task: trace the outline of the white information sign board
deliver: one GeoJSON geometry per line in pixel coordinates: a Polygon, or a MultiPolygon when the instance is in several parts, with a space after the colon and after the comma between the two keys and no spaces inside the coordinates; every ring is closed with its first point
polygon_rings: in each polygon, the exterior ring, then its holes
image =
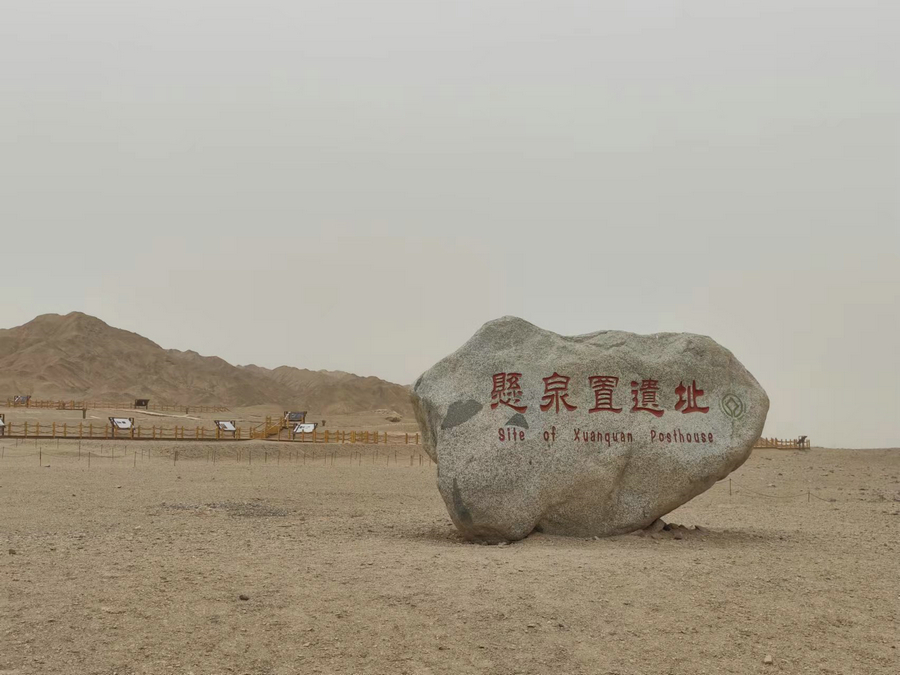
{"type": "Polygon", "coordinates": [[[311,433],[316,429],[317,425],[316,423],[306,423],[304,424],[297,424],[294,429],[294,434],[305,433],[311,433]]]}
{"type": "Polygon", "coordinates": [[[128,418],[119,418],[111,417],[110,420],[111,424],[118,430],[129,430],[133,428],[132,420],[128,418]]]}

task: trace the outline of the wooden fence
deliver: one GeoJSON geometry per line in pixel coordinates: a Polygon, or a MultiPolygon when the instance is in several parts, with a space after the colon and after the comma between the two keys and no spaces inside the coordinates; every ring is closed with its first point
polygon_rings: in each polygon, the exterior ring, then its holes
{"type": "Polygon", "coordinates": [[[804,437],[801,439],[791,439],[759,438],[753,448],[760,449],[768,448],[773,449],[811,449],[811,443],[808,438],[804,437]]]}
{"type": "Polygon", "coordinates": [[[265,439],[276,441],[315,443],[388,444],[392,445],[405,444],[419,445],[419,434],[372,431],[315,431],[293,435],[292,430],[280,428],[274,433],[269,434],[252,428],[237,428],[233,433],[215,428],[180,426],[169,427],[159,426],[137,426],[129,430],[117,429],[108,424],[78,423],[53,423],[23,422],[19,423],[8,423],[4,430],[4,436],[11,438],[147,440],[196,440],[200,441],[265,439]]]}
{"type": "Polygon", "coordinates": [[[26,408],[66,410],[105,409],[133,409],[163,412],[207,413],[217,413],[228,412],[229,408],[222,406],[206,406],[171,404],[151,404],[145,407],[135,408],[134,401],[126,402],[92,401],[60,400],[38,400],[30,399],[18,402],[8,397],[5,401],[0,400],[0,406],[11,408],[21,407],[26,408]]]}

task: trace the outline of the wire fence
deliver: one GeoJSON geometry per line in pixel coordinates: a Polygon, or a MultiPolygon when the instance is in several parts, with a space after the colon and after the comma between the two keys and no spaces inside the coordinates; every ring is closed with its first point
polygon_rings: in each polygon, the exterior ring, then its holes
{"type": "Polygon", "coordinates": [[[736,483],[732,478],[728,478],[728,488],[729,496],[733,496],[736,493],[744,493],[766,498],[766,499],[787,500],[802,498],[806,498],[807,503],[812,499],[827,502],[833,502],[837,499],[821,497],[813,493],[811,487],[804,490],[792,492],[788,494],[778,494],[766,493],[751,489],[741,484],[736,483]]]}
{"type": "Polygon", "coordinates": [[[237,427],[232,431],[214,427],[177,425],[173,426],[139,425],[126,429],[120,429],[110,424],[70,423],[8,422],[0,438],[41,439],[126,440],[242,441],[257,439],[276,441],[321,444],[406,445],[419,445],[420,433],[390,433],[386,431],[349,431],[335,430],[296,432],[279,424],[264,423],[256,426],[237,427]]]}
{"type": "MultiPolygon", "coordinates": [[[[23,460],[41,467],[49,466],[47,462],[64,460],[62,464],[79,465],[86,469],[130,465],[135,468],[168,463],[175,466],[186,462],[195,466],[201,463],[255,466],[289,466],[360,467],[364,466],[427,467],[434,463],[420,446],[340,446],[321,444],[309,444],[305,446],[273,444],[211,444],[205,447],[198,444],[188,444],[178,447],[147,444],[133,445],[116,441],[103,442],[73,439],[60,443],[60,439],[8,439],[0,439],[0,469],[11,460],[23,460]]],[[[825,488],[813,486],[785,493],[765,492],[762,488],[750,487],[732,477],[713,486],[721,495],[726,490],[729,497],[743,495],[776,503],[800,500],[830,503],[862,499],[845,494],[838,497],[828,494],[825,488]]],[[[869,495],[865,500],[900,503],[900,491],[893,495],[877,493],[869,495]]]]}
{"type": "Polygon", "coordinates": [[[419,447],[413,449],[395,446],[340,449],[322,444],[305,447],[277,446],[266,447],[245,445],[198,447],[151,447],[148,443],[131,449],[125,444],[72,441],[61,446],[58,439],[46,446],[30,440],[8,439],[14,442],[0,445],[0,461],[27,458],[33,459],[39,467],[49,460],[64,460],[82,462],[88,469],[93,464],[130,462],[136,467],[149,460],[162,460],[176,464],[187,461],[191,462],[264,464],[324,465],[331,466],[347,465],[360,467],[364,464],[394,466],[425,466],[433,462],[419,447]]]}

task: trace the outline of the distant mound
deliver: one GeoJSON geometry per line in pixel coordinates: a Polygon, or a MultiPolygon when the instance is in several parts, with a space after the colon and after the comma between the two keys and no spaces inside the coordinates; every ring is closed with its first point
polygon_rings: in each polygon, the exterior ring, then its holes
{"type": "Polygon", "coordinates": [[[316,410],[323,409],[331,413],[347,413],[375,410],[381,408],[389,408],[412,415],[409,392],[406,387],[371,376],[363,377],[340,371],[313,371],[287,366],[281,366],[272,370],[251,365],[241,369],[266,378],[292,391],[304,393],[305,400],[315,403],[316,410]]]}
{"type": "Polygon", "coordinates": [[[206,357],[192,351],[167,350],[140,335],[112,327],[99,319],[77,312],[63,316],[52,314],[39,316],[23,326],[0,330],[0,397],[29,393],[36,398],[125,401],[135,398],[149,398],[155,402],[229,406],[274,405],[323,413],[352,413],[390,407],[404,414],[411,413],[407,387],[371,377],[363,377],[339,371],[312,371],[283,366],[272,370],[255,366],[234,366],[215,356],[206,357]]]}

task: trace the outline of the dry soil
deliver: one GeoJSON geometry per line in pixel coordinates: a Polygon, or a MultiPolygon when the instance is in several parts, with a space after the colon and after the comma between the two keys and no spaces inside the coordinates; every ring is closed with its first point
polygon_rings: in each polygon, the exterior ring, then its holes
{"type": "Polygon", "coordinates": [[[291,447],[274,443],[180,444],[177,464],[172,444],[133,443],[83,444],[80,459],[75,442],[16,443],[6,439],[0,454],[0,674],[237,674],[339,673],[434,674],[473,673],[671,675],[779,673],[897,674],[900,661],[900,556],[900,450],[757,451],[732,477],[668,516],[667,520],[702,529],[589,541],[536,535],[513,545],[484,547],[459,540],[435,487],[435,467],[414,448],[291,447]]]}

